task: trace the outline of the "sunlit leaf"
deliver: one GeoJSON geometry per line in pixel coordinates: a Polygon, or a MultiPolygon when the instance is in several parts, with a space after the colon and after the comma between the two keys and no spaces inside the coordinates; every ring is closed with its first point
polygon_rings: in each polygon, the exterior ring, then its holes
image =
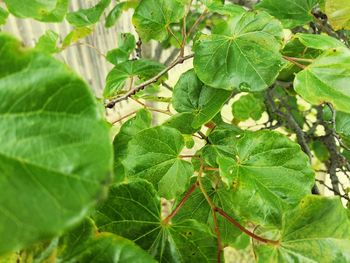
{"type": "Polygon", "coordinates": [[[315,105],[319,105],[325,102],[329,102],[333,104],[334,108],[340,111],[350,113],[350,90],[348,87],[348,83],[350,83],[350,50],[346,48],[336,48],[326,51],[310,65],[305,69],[297,74],[294,83],[294,87],[297,93],[310,103],[315,105]]]}
{"type": "Polygon", "coordinates": [[[133,17],[133,22],[139,35],[144,41],[148,41],[152,39],[161,41],[165,39],[168,35],[167,29],[169,28],[169,25],[180,21],[180,19],[184,16],[185,12],[185,7],[179,1],[175,0],[142,0],[138,6],[135,10],[133,17]]]}
{"type": "Polygon", "coordinates": [[[300,205],[286,213],[283,218],[283,229],[276,236],[276,231],[271,231],[261,232],[266,236],[273,239],[279,238],[279,244],[275,245],[270,245],[256,244],[254,247],[255,253],[257,257],[257,261],[262,263],[269,262],[284,262],[288,263],[297,262],[316,262],[329,263],[334,262],[345,263],[350,261],[350,227],[346,211],[343,207],[339,199],[316,196],[308,196],[301,201],[300,205]]]}
{"type": "Polygon", "coordinates": [[[280,22],[263,12],[256,13],[248,12],[236,17],[229,23],[224,35],[215,34],[211,35],[202,35],[197,41],[194,48],[195,53],[194,62],[194,67],[199,79],[207,85],[214,88],[231,90],[236,89],[243,91],[260,91],[265,89],[274,82],[283,64],[280,52],[281,44],[282,28],[280,22]]]}

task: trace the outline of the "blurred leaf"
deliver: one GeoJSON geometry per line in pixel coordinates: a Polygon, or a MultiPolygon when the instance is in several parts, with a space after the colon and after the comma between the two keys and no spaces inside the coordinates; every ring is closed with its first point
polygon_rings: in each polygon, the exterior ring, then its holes
{"type": "Polygon", "coordinates": [[[106,28],[110,28],[110,27],[114,26],[120,17],[126,5],[126,2],[120,2],[122,3],[118,3],[109,13],[106,19],[105,26],[106,28]]]}
{"type": "Polygon", "coordinates": [[[98,4],[93,7],[86,9],[82,9],[74,12],[68,13],[66,18],[69,23],[74,26],[79,27],[84,27],[92,25],[98,22],[104,11],[108,6],[110,4],[111,0],[101,0],[98,4]]]}
{"type": "Polygon", "coordinates": [[[90,35],[93,31],[93,29],[89,27],[76,27],[78,28],[74,28],[63,40],[61,50],[65,49],[66,48],[74,43],[78,42],[79,40],[84,38],[90,35]]]}
{"type": "Polygon", "coordinates": [[[112,165],[112,149],[108,126],[105,121],[101,109],[91,92],[89,87],[67,67],[46,54],[23,48],[20,42],[4,34],[0,34],[0,96],[3,100],[0,105],[0,175],[0,254],[25,248],[34,243],[57,236],[83,219],[88,211],[105,193],[105,184],[111,179],[112,165]]]}
{"type": "Polygon", "coordinates": [[[0,25],[2,25],[6,23],[8,15],[9,15],[8,11],[7,11],[4,9],[0,7],[0,25]]]}
{"type": "Polygon", "coordinates": [[[41,36],[36,44],[35,49],[40,50],[38,51],[49,53],[49,54],[58,52],[59,50],[58,46],[59,35],[55,32],[51,30],[47,30],[44,35],[41,36]]]}
{"type": "Polygon", "coordinates": [[[14,15],[21,18],[33,18],[40,21],[47,22],[61,22],[66,14],[68,7],[69,0],[44,0],[46,1],[38,0],[25,1],[21,0],[4,0],[5,4],[6,4],[9,11],[14,15]]]}
{"type": "Polygon", "coordinates": [[[136,47],[136,41],[134,35],[130,33],[122,33],[119,35],[118,42],[118,48],[108,51],[107,56],[107,60],[111,63],[115,65],[126,61],[129,59],[130,55],[134,50],[136,47]]]}
{"type": "Polygon", "coordinates": [[[325,0],[325,12],[327,16],[330,23],[335,30],[346,29],[350,29],[350,2],[347,0],[325,0]]]}

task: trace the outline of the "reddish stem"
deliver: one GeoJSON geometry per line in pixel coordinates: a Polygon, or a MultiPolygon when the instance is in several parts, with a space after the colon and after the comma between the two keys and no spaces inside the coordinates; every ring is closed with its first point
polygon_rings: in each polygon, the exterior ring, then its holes
{"type": "Polygon", "coordinates": [[[215,231],[217,238],[217,262],[220,263],[221,263],[221,256],[223,248],[222,247],[221,236],[219,226],[217,220],[216,211],[214,210],[216,209],[212,210],[213,214],[213,218],[214,222],[215,231]]]}
{"type": "Polygon", "coordinates": [[[221,209],[217,207],[214,209],[221,215],[225,218],[231,223],[243,232],[249,236],[259,241],[267,244],[271,244],[275,245],[279,244],[279,241],[266,239],[262,237],[256,235],[245,228],[232,218],[221,209]]]}
{"type": "Polygon", "coordinates": [[[162,224],[168,224],[170,221],[177,213],[182,207],[193,192],[194,192],[198,185],[196,182],[195,184],[191,186],[191,187],[185,195],[177,206],[162,222],[162,224]]]}

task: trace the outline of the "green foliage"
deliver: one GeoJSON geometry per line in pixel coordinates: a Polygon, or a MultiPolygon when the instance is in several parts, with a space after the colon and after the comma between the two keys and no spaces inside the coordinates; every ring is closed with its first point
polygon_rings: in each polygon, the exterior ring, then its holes
{"type": "Polygon", "coordinates": [[[254,13],[248,12],[239,16],[228,22],[227,27],[223,34],[203,35],[198,39],[194,47],[195,56],[194,61],[194,67],[199,78],[205,84],[214,88],[231,90],[236,89],[243,91],[260,91],[266,89],[275,80],[282,65],[280,50],[281,46],[282,27],[279,22],[265,13],[254,13]]]}
{"type": "Polygon", "coordinates": [[[165,39],[168,34],[170,24],[178,22],[184,16],[185,8],[181,3],[175,0],[142,0],[136,9],[133,18],[133,22],[138,33],[143,40],[146,41],[153,39],[161,41],[165,39]]]}
{"type": "Polygon", "coordinates": [[[0,161],[1,173],[0,181],[1,197],[0,235],[5,242],[0,243],[0,254],[25,247],[34,242],[58,235],[84,217],[88,210],[105,191],[104,185],[110,178],[112,159],[111,143],[107,126],[102,117],[101,111],[86,84],[77,77],[62,64],[46,55],[22,48],[17,40],[2,34],[0,38],[1,59],[0,64],[0,93],[3,100],[0,107],[1,139],[0,161]]]}
{"type": "Polygon", "coordinates": [[[8,16],[9,14],[7,11],[0,7],[0,25],[5,24],[8,16]]]}
{"type": "Polygon", "coordinates": [[[262,0],[256,7],[261,10],[265,10],[273,16],[280,20],[286,28],[295,28],[296,26],[300,26],[305,24],[308,22],[312,21],[312,16],[311,12],[314,7],[321,1],[319,0],[287,0],[283,1],[275,0],[262,0]]]}
{"type": "Polygon", "coordinates": [[[232,108],[232,112],[234,117],[239,121],[244,121],[249,119],[250,118],[257,121],[258,120],[262,117],[262,114],[265,110],[265,105],[263,99],[263,97],[258,95],[259,94],[248,94],[241,97],[237,101],[233,103],[232,108]]]}
{"type": "Polygon", "coordinates": [[[111,70],[106,79],[106,86],[103,93],[104,97],[109,98],[107,97],[112,97],[123,91],[123,90],[128,80],[130,84],[136,82],[136,77],[142,80],[150,78],[154,76],[162,70],[164,69],[164,65],[154,61],[146,59],[141,59],[139,60],[128,60],[118,64],[111,70]]]}
{"type": "Polygon", "coordinates": [[[317,105],[327,102],[332,103],[335,109],[349,113],[350,113],[350,94],[348,90],[344,88],[344,83],[349,83],[350,79],[350,70],[349,66],[350,58],[350,50],[346,48],[334,48],[326,51],[320,56],[308,67],[296,75],[294,82],[294,86],[297,93],[303,97],[307,101],[312,104],[317,105]],[[337,78],[333,77],[337,75],[337,78]]]}
{"type": "Polygon", "coordinates": [[[184,161],[179,158],[179,155],[184,146],[184,140],[180,132],[173,128],[161,126],[144,130],[143,130],[135,135],[129,143],[127,155],[123,162],[126,169],[127,175],[140,177],[152,182],[162,196],[168,199],[174,198],[176,196],[183,193],[188,185],[189,180],[193,173],[192,165],[188,162],[184,161]],[[169,184],[172,187],[169,189],[169,184]]]}
{"type": "Polygon", "coordinates": [[[59,35],[55,32],[51,30],[47,30],[44,34],[44,35],[41,36],[36,44],[35,48],[40,51],[42,52],[46,52],[50,54],[55,53],[59,51],[59,48],[57,47],[58,43],[57,43],[59,39],[59,35]]]}
{"type": "Polygon", "coordinates": [[[329,19],[329,21],[335,30],[344,29],[350,29],[350,4],[348,1],[344,0],[325,0],[325,12],[329,19]]]}
{"type": "Polygon", "coordinates": [[[87,9],[83,9],[73,12],[67,14],[67,21],[71,24],[77,27],[84,27],[92,25],[98,22],[104,11],[108,6],[110,4],[111,0],[101,0],[98,4],[93,7],[87,9]]]}
{"type": "MultiPolygon", "coordinates": [[[[349,236],[350,234],[350,227],[346,212],[338,199],[330,199],[322,197],[310,196],[306,196],[298,206],[285,214],[283,222],[283,230],[278,233],[280,242],[275,246],[264,246],[258,244],[255,248],[257,255],[258,262],[320,262],[349,262],[350,258],[350,254],[348,248],[350,244],[349,236]],[[315,229],[322,229],[322,231],[315,231],[315,229]]],[[[276,235],[276,232],[259,230],[265,235],[276,235]]]]}
{"type": "Polygon", "coordinates": [[[195,73],[193,69],[188,71],[181,76],[174,89],[173,94],[173,99],[172,103],[176,111],[182,113],[192,113],[193,117],[191,125],[194,128],[199,128],[204,124],[212,119],[220,110],[225,102],[227,101],[232,92],[221,89],[217,90],[210,87],[204,85],[198,78],[195,73]]]}
{"type": "Polygon", "coordinates": [[[135,49],[136,44],[135,37],[130,33],[121,33],[118,39],[118,43],[120,43],[118,48],[111,50],[107,53],[107,60],[111,63],[115,65],[126,61],[129,59],[130,55],[135,49]]]}
{"type": "Polygon", "coordinates": [[[12,263],[87,262],[182,262],[230,262],[223,251],[226,247],[253,251],[257,262],[350,262],[350,248],[350,91],[349,10],[347,0],[322,0],[292,1],[264,0],[252,7],[245,1],[235,4],[220,0],[140,0],[116,1],[102,0],[93,6],[66,14],[69,0],[31,1],[5,0],[0,11],[0,24],[5,24],[8,14],[49,22],[60,22],[65,18],[74,28],[64,37],[49,29],[37,41],[34,49],[29,49],[10,36],[0,33],[0,262],[12,263]],[[96,100],[85,83],[63,64],[52,57],[92,33],[97,23],[103,23],[107,29],[116,24],[122,13],[134,8],[133,23],[136,29],[118,35],[118,46],[104,54],[87,42],[90,47],[104,57],[113,67],[107,76],[102,99],[96,100]],[[148,47],[155,47],[155,52],[146,52],[148,47]],[[106,19],[102,18],[106,10],[110,10],[106,19]]]}
{"type": "Polygon", "coordinates": [[[99,230],[115,233],[133,240],[140,246],[161,262],[215,262],[216,257],[215,236],[211,234],[209,228],[205,225],[189,219],[169,225],[165,224],[161,221],[161,203],[160,198],[155,191],[150,183],[140,180],[132,181],[131,182],[117,185],[111,187],[109,197],[103,205],[97,208],[97,212],[94,217],[99,230]]]}
{"type": "Polygon", "coordinates": [[[40,21],[49,22],[61,22],[66,14],[68,7],[69,0],[48,0],[44,1],[36,0],[32,0],[29,4],[27,0],[24,4],[22,0],[4,0],[5,3],[9,11],[14,15],[18,17],[25,18],[33,18],[40,21]]]}

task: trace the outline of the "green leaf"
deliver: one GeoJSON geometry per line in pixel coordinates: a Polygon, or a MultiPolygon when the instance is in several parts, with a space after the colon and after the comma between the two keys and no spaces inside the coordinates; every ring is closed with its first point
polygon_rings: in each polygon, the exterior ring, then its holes
{"type": "Polygon", "coordinates": [[[131,241],[122,237],[108,233],[102,233],[94,239],[89,242],[85,250],[79,258],[78,262],[101,263],[111,262],[112,263],[156,263],[157,261],[152,258],[149,254],[131,241]]]}
{"type": "Polygon", "coordinates": [[[235,150],[235,147],[232,142],[236,141],[241,135],[242,131],[237,127],[233,125],[225,124],[221,124],[215,127],[214,131],[212,131],[208,137],[209,144],[203,148],[203,156],[207,164],[212,167],[217,167],[216,157],[221,155],[224,156],[233,154],[235,150]]]}
{"type": "Polygon", "coordinates": [[[316,156],[320,161],[324,162],[328,160],[330,156],[330,154],[327,148],[323,142],[319,140],[314,140],[311,145],[312,149],[314,152],[316,156]]]}
{"type": "Polygon", "coordinates": [[[336,132],[340,135],[343,140],[343,143],[348,144],[350,145],[350,114],[338,111],[337,113],[336,111],[336,132]]]}
{"type": "Polygon", "coordinates": [[[6,4],[9,11],[14,15],[21,18],[33,18],[40,21],[47,22],[61,22],[66,14],[68,7],[68,0],[44,0],[46,1],[38,0],[33,0],[29,2],[24,3],[23,0],[4,0],[5,4],[6,4]]]}
{"type": "Polygon", "coordinates": [[[107,76],[106,82],[106,86],[103,94],[105,98],[109,98],[114,96],[121,92],[126,84],[128,79],[134,79],[138,78],[142,80],[148,79],[154,76],[166,67],[162,64],[151,60],[145,59],[141,59],[137,60],[132,60],[126,61],[117,65],[111,70],[107,76]]]}
{"type": "Polygon", "coordinates": [[[225,4],[223,4],[219,2],[212,2],[208,4],[207,5],[208,10],[214,13],[217,13],[221,15],[232,16],[237,16],[242,14],[247,11],[241,6],[234,4],[229,3],[225,4]]]}
{"type": "Polygon", "coordinates": [[[217,157],[221,178],[226,185],[231,188],[234,196],[232,198],[235,210],[238,216],[259,224],[268,224],[279,225],[281,218],[281,212],[288,208],[297,204],[305,195],[309,194],[314,183],[314,173],[310,166],[308,158],[301,150],[299,145],[293,142],[283,135],[272,131],[260,131],[256,132],[246,132],[234,140],[230,141],[231,147],[226,146],[226,155],[222,148],[217,157]]]}
{"type": "Polygon", "coordinates": [[[109,28],[115,25],[116,21],[117,22],[121,15],[126,5],[126,2],[123,2],[119,3],[111,10],[107,16],[105,24],[106,29],[107,28],[109,28]]]}
{"type": "Polygon", "coordinates": [[[298,26],[301,26],[313,20],[313,17],[311,13],[312,9],[318,4],[320,0],[286,0],[282,1],[278,0],[262,0],[255,8],[266,11],[276,18],[280,20],[285,28],[294,28],[298,26]]]}
{"type": "Polygon", "coordinates": [[[294,83],[295,91],[308,102],[314,105],[319,105],[325,102],[329,102],[333,104],[334,108],[340,111],[350,113],[350,91],[347,87],[347,83],[350,83],[350,50],[346,48],[336,48],[326,51],[310,65],[305,69],[297,74],[294,83]]]}
{"type": "Polygon", "coordinates": [[[83,219],[87,212],[104,193],[106,181],[110,180],[112,165],[112,150],[109,131],[101,110],[87,85],[64,65],[47,55],[23,48],[20,42],[1,33],[0,38],[0,96],[2,100],[0,107],[0,181],[0,234],[2,242],[0,242],[0,254],[25,247],[35,242],[56,236],[83,219]]]}
{"type": "Polygon", "coordinates": [[[125,157],[127,152],[127,146],[130,140],[139,132],[143,130],[151,127],[151,120],[152,116],[150,112],[144,109],[140,109],[136,114],[136,116],[126,121],[121,127],[119,132],[114,139],[113,146],[114,144],[114,169],[116,177],[116,181],[121,181],[125,178],[124,166],[122,165],[122,161],[125,157]]]}
{"type": "Polygon", "coordinates": [[[179,155],[184,146],[184,140],[180,132],[173,128],[163,126],[159,126],[141,131],[135,135],[129,143],[127,155],[123,162],[124,166],[127,170],[127,175],[140,177],[145,179],[152,183],[158,190],[160,196],[171,199],[184,192],[188,186],[189,180],[193,173],[193,168],[191,164],[180,159],[179,155]]]}
{"type": "Polygon", "coordinates": [[[0,25],[2,25],[6,23],[7,18],[9,14],[8,11],[7,11],[4,9],[0,7],[0,25]]]}
{"type": "Polygon", "coordinates": [[[101,0],[99,3],[92,7],[87,9],[82,9],[74,12],[68,13],[66,18],[69,23],[74,26],[79,27],[83,27],[92,25],[98,22],[104,11],[108,6],[110,4],[111,0],[101,0]]]}
{"type": "Polygon", "coordinates": [[[143,180],[133,180],[128,183],[111,186],[108,200],[100,206],[94,216],[97,225],[100,230],[114,233],[130,239],[147,251],[160,262],[216,262],[216,239],[210,232],[207,226],[199,223],[194,220],[187,220],[172,224],[163,224],[161,216],[161,203],[160,198],[150,183],[143,180]]]}
{"type": "Polygon", "coordinates": [[[192,128],[198,128],[212,119],[221,109],[224,104],[228,99],[232,92],[224,90],[218,90],[204,85],[198,78],[195,73],[193,69],[192,69],[181,75],[181,76],[174,88],[173,95],[173,99],[172,103],[176,111],[181,112],[179,113],[188,112],[194,114],[194,118],[191,124],[192,128]]]}
{"type": "MultiPolygon", "coordinates": [[[[212,233],[215,234],[214,229],[213,216],[212,211],[200,189],[198,187],[190,196],[186,202],[173,219],[172,222],[180,222],[189,219],[194,219],[199,222],[210,226],[212,233]]],[[[239,221],[233,208],[234,206],[231,201],[231,197],[232,195],[230,191],[211,182],[207,176],[201,179],[203,185],[209,196],[217,207],[219,207],[236,220],[239,221]]],[[[217,216],[218,223],[222,242],[224,246],[236,244],[237,238],[241,236],[242,232],[221,216],[217,216]]],[[[182,195],[174,202],[173,210],[183,197],[182,195]]]]}
{"type": "Polygon", "coordinates": [[[263,96],[256,94],[248,94],[243,96],[242,96],[236,101],[232,104],[232,113],[234,117],[235,118],[240,121],[244,121],[249,119],[250,118],[251,118],[256,121],[260,119],[262,115],[265,110],[264,100],[263,96]]]}
{"type": "MultiPolygon", "coordinates": [[[[317,196],[306,196],[296,208],[286,213],[283,218],[283,228],[278,236],[280,241],[278,245],[271,245],[255,244],[254,249],[258,262],[284,262],[288,263],[297,262],[316,262],[329,263],[334,262],[345,263],[350,261],[350,227],[346,211],[338,198],[329,198],[317,196]]],[[[272,232],[265,232],[265,236],[276,238],[272,232]]]]}
{"type": "Polygon", "coordinates": [[[66,48],[72,44],[80,40],[81,39],[86,37],[90,35],[93,31],[93,29],[89,27],[76,27],[78,28],[74,28],[63,40],[61,50],[65,49],[66,48]]]}
{"type": "Polygon", "coordinates": [[[119,45],[118,48],[108,51],[107,56],[107,60],[111,63],[115,65],[126,61],[129,59],[130,55],[134,50],[136,46],[136,43],[134,35],[130,33],[121,33],[119,36],[118,41],[119,45]]]}
{"type": "Polygon", "coordinates": [[[41,36],[38,41],[35,47],[35,49],[39,50],[39,51],[48,53],[50,54],[55,53],[59,51],[59,49],[57,46],[59,38],[59,35],[55,32],[51,30],[47,30],[44,35],[41,36]]]}
{"type": "Polygon", "coordinates": [[[136,9],[133,18],[133,23],[135,27],[137,32],[143,41],[148,41],[152,39],[161,41],[165,40],[168,35],[167,29],[171,24],[179,22],[185,13],[185,7],[179,2],[175,0],[142,0],[136,9]]]}
{"type": "Polygon", "coordinates": [[[325,3],[325,12],[327,16],[329,22],[335,30],[346,29],[350,29],[350,2],[346,0],[326,0],[325,3]]]}
{"type": "Polygon", "coordinates": [[[282,65],[281,55],[279,51],[281,47],[282,28],[280,22],[263,12],[256,13],[248,12],[232,19],[224,35],[212,34],[214,35],[202,35],[196,42],[194,48],[195,53],[194,62],[194,68],[200,80],[210,87],[229,90],[238,89],[242,91],[260,91],[265,89],[272,84],[277,77],[282,65]]]}
{"type": "Polygon", "coordinates": [[[195,116],[193,113],[187,112],[183,112],[185,113],[179,113],[174,115],[165,122],[164,123],[163,125],[167,126],[172,127],[178,130],[183,134],[191,135],[199,130],[199,128],[193,128],[192,125],[188,125],[194,122],[195,116]]]}
{"type": "Polygon", "coordinates": [[[90,219],[86,219],[79,226],[65,234],[60,240],[58,254],[57,258],[58,262],[71,263],[80,262],[84,263],[88,262],[95,263],[103,263],[107,262],[120,263],[137,262],[141,263],[145,262],[149,263],[150,262],[155,263],[156,261],[145,251],[136,245],[131,241],[119,236],[109,233],[98,233],[94,222],[90,219]]]}
{"type": "Polygon", "coordinates": [[[299,33],[295,35],[295,38],[299,39],[299,40],[305,47],[310,48],[322,50],[326,50],[328,49],[341,47],[345,47],[343,43],[337,39],[329,36],[327,35],[321,35],[307,34],[299,33]]]}
{"type": "Polygon", "coordinates": [[[57,256],[58,262],[72,262],[73,260],[77,260],[77,258],[86,248],[86,243],[90,240],[95,237],[98,232],[98,230],[93,220],[89,218],[85,218],[78,226],[69,231],[59,238],[58,250],[58,254],[57,256]]]}
{"type": "Polygon", "coordinates": [[[60,238],[60,248],[58,252],[57,261],[67,263],[79,262],[84,263],[102,263],[107,262],[120,263],[137,262],[141,263],[145,262],[149,263],[150,262],[154,263],[156,262],[148,253],[137,246],[131,241],[119,236],[109,233],[98,233],[95,224],[91,219],[87,218],[80,225],[64,235],[64,236],[60,238]]]}

